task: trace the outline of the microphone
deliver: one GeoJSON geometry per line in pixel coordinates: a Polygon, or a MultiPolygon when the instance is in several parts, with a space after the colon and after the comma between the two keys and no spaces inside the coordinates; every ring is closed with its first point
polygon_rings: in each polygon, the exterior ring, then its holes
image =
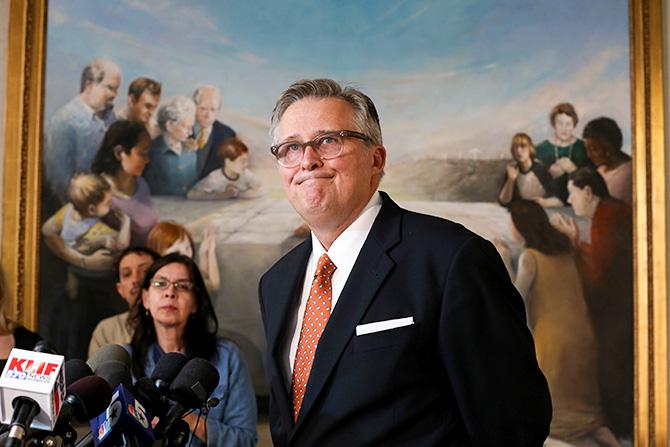
{"type": "Polygon", "coordinates": [[[164,354],[157,362],[151,374],[151,379],[159,391],[165,395],[168,391],[170,385],[189,360],[184,354],[176,352],[170,352],[164,354]]]}
{"type": "Polygon", "coordinates": [[[65,396],[64,361],[64,356],[24,350],[13,348],[0,378],[0,408],[2,416],[1,420],[3,424],[9,424],[10,430],[7,445],[18,446],[23,442],[28,428],[43,430],[52,430],[60,411],[65,396]]]}
{"type": "Polygon", "coordinates": [[[97,365],[97,367],[94,371],[96,375],[105,379],[111,388],[116,388],[119,384],[123,384],[128,389],[132,389],[132,379],[130,371],[124,363],[113,360],[108,360],[97,365]]]}
{"type": "Polygon", "coordinates": [[[47,342],[43,340],[39,340],[35,345],[32,350],[32,351],[51,354],[58,355],[60,355],[59,354],[55,347],[47,342]]]}
{"type": "Polygon", "coordinates": [[[95,446],[142,446],[151,445],[155,439],[149,423],[152,417],[146,409],[122,383],[115,388],[110,405],[104,411],[91,421],[91,429],[95,446]]]}
{"type": "Polygon", "coordinates": [[[70,384],[72,384],[82,378],[88,376],[92,376],[93,372],[86,362],[80,359],[69,359],[64,364],[64,370],[66,387],[66,391],[70,392],[69,391],[70,384]]]}
{"type": "Polygon", "coordinates": [[[67,395],[65,399],[52,434],[59,435],[63,440],[63,446],[73,446],[78,434],[70,424],[74,418],[79,422],[87,422],[96,415],[105,410],[107,403],[112,399],[112,389],[105,380],[97,376],[91,375],[82,378],[67,386],[67,395]]]}
{"type": "Polygon", "coordinates": [[[196,409],[203,406],[214,391],[220,380],[220,376],[216,368],[207,360],[200,358],[193,358],[186,364],[175,378],[170,386],[170,394],[172,398],[184,406],[191,409],[196,409]]]}
{"type": "Polygon", "coordinates": [[[132,363],[130,355],[123,347],[117,344],[103,345],[87,362],[87,363],[91,368],[93,372],[97,374],[97,369],[100,364],[111,360],[121,362],[129,369],[132,367],[132,363]]]}

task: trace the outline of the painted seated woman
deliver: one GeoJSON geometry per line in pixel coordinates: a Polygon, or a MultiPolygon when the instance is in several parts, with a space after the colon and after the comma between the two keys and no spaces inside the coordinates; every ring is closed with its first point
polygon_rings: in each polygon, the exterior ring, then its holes
{"type": "Polygon", "coordinates": [[[508,256],[503,256],[512,278],[526,305],[529,326],[533,334],[539,366],[547,379],[552,398],[553,415],[550,430],[550,437],[575,445],[619,446],[618,442],[606,424],[601,404],[597,370],[597,342],[584,295],[581,281],[572,251],[570,240],[551,225],[543,208],[533,201],[517,200],[509,204],[513,234],[525,246],[519,257],[516,272],[512,271],[508,256]]]}
{"type": "Polygon", "coordinates": [[[233,137],[221,141],[217,154],[222,167],[210,173],[207,177],[196,183],[188,193],[187,197],[192,200],[220,200],[237,198],[242,199],[248,199],[260,197],[265,193],[261,180],[252,172],[248,169],[249,161],[249,149],[239,138],[233,137]]]}
{"type": "Polygon", "coordinates": [[[537,146],[537,158],[543,163],[557,183],[557,196],[565,203],[568,195],[567,189],[568,175],[581,167],[594,167],[593,163],[587,157],[584,142],[573,134],[579,120],[575,108],[571,103],[564,102],[556,105],[550,112],[549,120],[554,132],[549,138],[537,146]]]}
{"type": "Polygon", "coordinates": [[[198,357],[206,359],[216,367],[221,379],[211,397],[219,398],[220,403],[205,416],[196,411],[184,417],[192,434],[191,445],[196,446],[210,445],[214,446],[253,447],[257,442],[256,422],[257,414],[255,397],[248,370],[238,348],[234,343],[216,336],[218,323],[201,275],[195,263],[189,258],[180,254],[174,253],[157,260],[147,272],[143,285],[141,307],[134,321],[134,333],[129,349],[133,358],[133,372],[136,379],[150,375],[161,356],[169,352],[180,352],[190,359],[198,357]]]}
{"type": "Polygon", "coordinates": [[[131,245],[144,245],[149,232],[158,221],[158,217],[152,202],[149,187],[142,174],[149,160],[149,150],[150,138],[145,126],[141,123],[123,120],[116,122],[110,126],[97,153],[92,166],[92,171],[105,177],[112,187],[112,207],[122,211],[130,217],[131,225],[131,245]]]}
{"type": "Polygon", "coordinates": [[[162,195],[185,196],[197,180],[197,157],[191,136],[195,118],[195,105],[191,99],[183,96],[177,96],[168,99],[158,110],[157,120],[162,133],[159,137],[153,140],[150,147],[150,162],[144,174],[153,195],[162,195]]]}
{"type": "Polygon", "coordinates": [[[543,165],[535,160],[535,147],[530,136],[524,133],[516,133],[512,139],[510,151],[514,161],[508,164],[506,170],[506,177],[498,197],[501,204],[506,205],[517,199],[533,200],[545,207],[556,206],[563,206],[562,202],[556,195],[556,186],[554,181],[543,165]]]}

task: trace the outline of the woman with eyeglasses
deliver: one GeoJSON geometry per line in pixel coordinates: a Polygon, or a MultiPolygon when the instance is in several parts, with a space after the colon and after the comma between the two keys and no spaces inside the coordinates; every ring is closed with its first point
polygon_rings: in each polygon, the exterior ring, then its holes
{"type": "Polygon", "coordinates": [[[211,362],[219,371],[220,381],[212,396],[220,399],[220,403],[199,420],[197,412],[184,417],[192,433],[192,445],[254,446],[257,442],[256,423],[256,403],[250,375],[238,348],[230,341],[217,337],[218,322],[201,275],[195,263],[189,257],[176,253],[172,253],[156,260],[145,276],[142,293],[141,306],[134,320],[134,334],[129,349],[133,358],[133,371],[135,378],[149,376],[160,357],[166,352],[180,352],[190,358],[203,358],[211,362]]]}

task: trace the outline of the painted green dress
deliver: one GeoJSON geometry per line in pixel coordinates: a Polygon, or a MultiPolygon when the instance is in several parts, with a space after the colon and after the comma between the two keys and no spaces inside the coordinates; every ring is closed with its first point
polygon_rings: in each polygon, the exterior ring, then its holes
{"type": "MultiPolygon", "coordinates": [[[[536,158],[542,162],[547,169],[559,158],[564,157],[568,157],[578,168],[586,166],[595,170],[595,166],[587,156],[584,141],[578,138],[571,145],[563,146],[559,146],[555,145],[548,140],[545,140],[536,147],[536,158]]],[[[568,195],[567,188],[568,178],[568,174],[564,174],[559,177],[555,178],[556,187],[559,198],[565,203],[568,195]]]]}

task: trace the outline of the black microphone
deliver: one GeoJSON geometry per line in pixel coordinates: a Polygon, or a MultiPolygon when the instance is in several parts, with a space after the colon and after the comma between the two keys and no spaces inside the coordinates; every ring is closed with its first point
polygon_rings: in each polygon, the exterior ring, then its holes
{"type": "Polygon", "coordinates": [[[132,367],[132,363],[130,355],[123,347],[117,344],[108,344],[110,345],[105,345],[98,349],[94,355],[87,361],[87,363],[95,374],[97,374],[97,370],[100,364],[111,360],[121,362],[129,369],[132,367]]]}
{"type": "Polygon", "coordinates": [[[69,385],[84,377],[93,375],[93,372],[87,363],[80,359],[69,359],[64,364],[64,370],[66,387],[66,391],[69,391],[69,385]]]}
{"type": "Polygon", "coordinates": [[[26,435],[27,430],[35,417],[40,412],[40,407],[36,401],[29,397],[23,396],[18,396],[11,402],[14,410],[9,428],[9,434],[5,445],[8,447],[17,447],[21,446],[26,435]]]}
{"type": "Polygon", "coordinates": [[[167,394],[170,385],[186,364],[188,362],[188,358],[183,354],[176,352],[171,352],[169,353],[165,353],[157,362],[151,374],[151,379],[154,383],[157,389],[163,394],[167,394]]]}
{"type": "Polygon", "coordinates": [[[214,391],[220,380],[220,376],[216,368],[207,360],[200,358],[193,358],[186,364],[175,378],[170,386],[170,396],[175,400],[184,406],[191,409],[197,409],[203,406],[214,391]]]}
{"type": "Polygon", "coordinates": [[[33,351],[42,353],[46,353],[55,355],[59,355],[59,353],[54,346],[43,340],[39,340],[35,345],[32,350],[33,351]]]}
{"type": "Polygon", "coordinates": [[[130,371],[124,363],[114,360],[108,360],[97,365],[96,369],[94,371],[96,375],[106,380],[110,387],[115,388],[120,384],[122,384],[128,389],[132,389],[132,379],[130,371]]]}

